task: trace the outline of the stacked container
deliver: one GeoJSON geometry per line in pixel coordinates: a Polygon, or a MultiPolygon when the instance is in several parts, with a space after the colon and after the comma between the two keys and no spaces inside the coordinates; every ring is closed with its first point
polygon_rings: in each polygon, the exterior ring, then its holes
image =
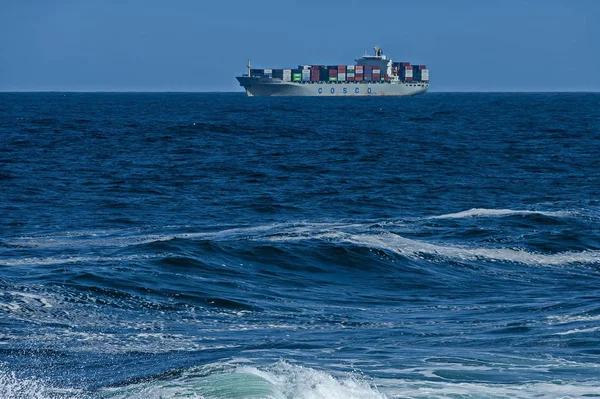
{"type": "Polygon", "coordinates": [[[283,80],[283,69],[273,69],[272,76],[274,78],[283,80]]]}
{"type": "Polygon", "coordinates": [[[301,70],[293,70],[292,73],[292,81],[295,82],[301,82],[302,78],[302,75],[301,70]]]}
{"type": "Polygon", "coordinates": [[[272,78],[273,76],[272,77],[273,70],[271,69],[264,69],[264,73],[263,76],[267,78],[272,78]]]}
{"type": "Polygon", "coordinates": [[[327,81],[329,77],[328,68],[325,66],[320,66],[319,69],[319,81],[327,81]]]}
{"type": "Polygon", "coordinates": [[[351,65],[350,65],[345,69],[347,69],[346,78],[347,81],[354,81],[355,79],[355,66],[351,65]]]}
{"type": "Polygon", "coordinates": [[[403,65],[401,68],[401,79],[405,81],[412,81],[413,79],[413,71],[412,66],[408,65],[408,66],[403,65]]]}
{"type": "Polygon", "coordinates": [[[429,70],[427,69],[422,69],[421,72],[421,80],[427,82],[429,81],[429,70]]]}
{"type": "Polygon", "coordinates": [[[281,80],[288,82],[292,80],[292,73],[291,69],[284,69],[283,72],[283,79],[281,80]]]}
{"type": "Polygon", "coordinates": [[[310,80],[314,82],[318,82],[320,79],[320,67],[318,66],[312,66],[311,69],[311,78],[310,80]]]}
{"type": "Polygon", "coordinates": [[[346,67],[345,65],[343,66],[338,66],[338,81],[346,81],[346,67]]]}
{"type": "Polygon", "coordinates": [[[302,77],[302,81],[305,82],[310,81],[311,79],[311,70],[309,69],[302,69],[302,73],[301,71],[302,77]]]}
{"type": "Polygon", "coordinates": [[[381,80],[381,71],[379,66],[374,66],[373,69],[373,81],[377,82],[381,80]]]}
{"type": "Polygon", "coordinates": [[[364,77],[364,67],[362,66],[356,66],[355,69],[355,81],[363,81],[364,77]]]}
{"type": "Polygon", "coordinates": [[[371,66],[364,66],[364,81],[369,81],[369,82],[373,80],[373,67],[371,66]]]}
{"type": "Polygon", "coordinates": [[[329,81],[337,81],[338,77],[338,70],[336,69],[331,69],[330,67],[329,72],[329,81]]]}

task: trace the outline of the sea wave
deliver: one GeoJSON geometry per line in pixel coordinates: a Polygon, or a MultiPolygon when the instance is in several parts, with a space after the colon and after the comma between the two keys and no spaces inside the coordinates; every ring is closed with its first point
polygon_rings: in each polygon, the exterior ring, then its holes
{"type": "Polygon", "coordinates": [[[0,364],[0,398],[5,399],[84,399],[85,397],[79,390],[69,388],[65,389],[61,389],[53,387],[47,382],[36,379],[18,377],[14,372],[6,371],[0,364]]]}
{"type": "Polygon", "coordinates": [[[515,215],[541,215],[551,217],[566,217],[573,216],[575,213],[568,211],[542,211],[522,210],[500,209],[473,208],[468,210],[459,212],[429,217],[431,219],[454,219],[474,217],[499,217],[515,215]]]}
{"type": "Polygon", "coordinates": [[[389,251],[401,255],[413,258],[420,258],[424,255],[436,256],[461,261],[484,260],[496,262],[507,262],[518,263],[535,266],[562,266],[575,263],[592,264],[600,263],[600,250],[591,250],[576,252],[567,252],[552,254],[546,254],[530,252],[519,248],[495,248],[473,247],[454,245],[444,245],[406,238],[393,233],[386,233],[373,235],[368,234],[358,235],[348,235],[340,240],[358,245],[389,251]]]}
{"type": "Polygon", "coordinates": [[[166,257],[175,255],[169,254],[141,254],[137,255],[109,256],[62,256],[40,257],[30,257],[6,259],[0,260],[0,266],[33,266],[54,265],[74,263],[85,263],[108,262],[115,262],[132,261],[166,257]]]}
{"type": "Polygon", "coordinates": [[[179,397],[218,399],[284,399],[288,398],[305,399],[382,399],[389,398],[362,376],[349,374],[335,376],[324,371],[280,361],[273,366],[261,368],[249,365],[233,366],[222,364],[207,366],[184,372],[181,376],[164,381],[160,379],[122,387],[108,388],[101,391],[99,397],[114,399],[125,399],[158,398],[165,399],[179,397]]]}

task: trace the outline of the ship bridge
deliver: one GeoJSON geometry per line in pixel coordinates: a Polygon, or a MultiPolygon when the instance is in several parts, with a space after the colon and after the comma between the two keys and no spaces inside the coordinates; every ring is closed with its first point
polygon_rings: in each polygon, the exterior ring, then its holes
{"type": "Polygon", "coordinates": [[[370,66],[379,67],[382,73],[386,73],[391,75],[392,67],[392,60],[388,60],[386,56],[383,54],[383,50],[379,46],[375,46],[374,49],[375,55],[369,55],[365,53],[362,58],[356,59],[356,65],[361,66],[370,66]]]}

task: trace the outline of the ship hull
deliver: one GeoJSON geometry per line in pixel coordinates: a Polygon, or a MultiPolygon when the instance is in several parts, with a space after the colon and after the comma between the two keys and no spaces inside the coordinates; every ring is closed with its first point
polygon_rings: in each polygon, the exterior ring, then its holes
{"type": "Polygon", "coordinates": [[[309,82],[286,82],[279,79],[251,77],[236,77],[242,87],[244,87],[248,96],[303,96],[326,97],[386,96],[411,96],[425,93],[429,87],[429,83],[419,82],[309,82]]]}

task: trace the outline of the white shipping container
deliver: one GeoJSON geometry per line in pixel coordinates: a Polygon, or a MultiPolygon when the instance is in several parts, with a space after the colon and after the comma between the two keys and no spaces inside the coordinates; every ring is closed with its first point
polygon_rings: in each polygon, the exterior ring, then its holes
{"type": "Polygon", "coordinates": [[[291,74],[292,72],[292,70],[290,69],[284,69],[283,72],[285,74],[291,74]]]}
{"type": "Polygon", "coordinates": [[[288,82],[292,80],[291,78],[292,77],[288,75],[284,75],[282,80],[288,82]]]}
{"type": "Polygon", "coordinates": [[[355,70],[355,66],[353,65],[349,65],[348,67],[347,65],[347,70],[355,70]]]}
{"type": "Polygon", "coordinates": [[[347,75],[347,77],[355,77],[355,73],[351,72],[348,72],[347,75]]]}
{"type": "Polygon", "coordinates": [[[411,70],[405,70],[405,72],[404,76],[407,77],[413,77],[413,71],[411,70]]]}
{"type": "Polygon", "coordinates": [[[346,79],[346,74],[344,73],[338,73],[338,81],[345,81],[346,79]]]}
{"type": "Polygon", "coordinates": [[[268,74],[272,74],[272,69],[264,69],[264,73],[265,75],[268,74]]]}

